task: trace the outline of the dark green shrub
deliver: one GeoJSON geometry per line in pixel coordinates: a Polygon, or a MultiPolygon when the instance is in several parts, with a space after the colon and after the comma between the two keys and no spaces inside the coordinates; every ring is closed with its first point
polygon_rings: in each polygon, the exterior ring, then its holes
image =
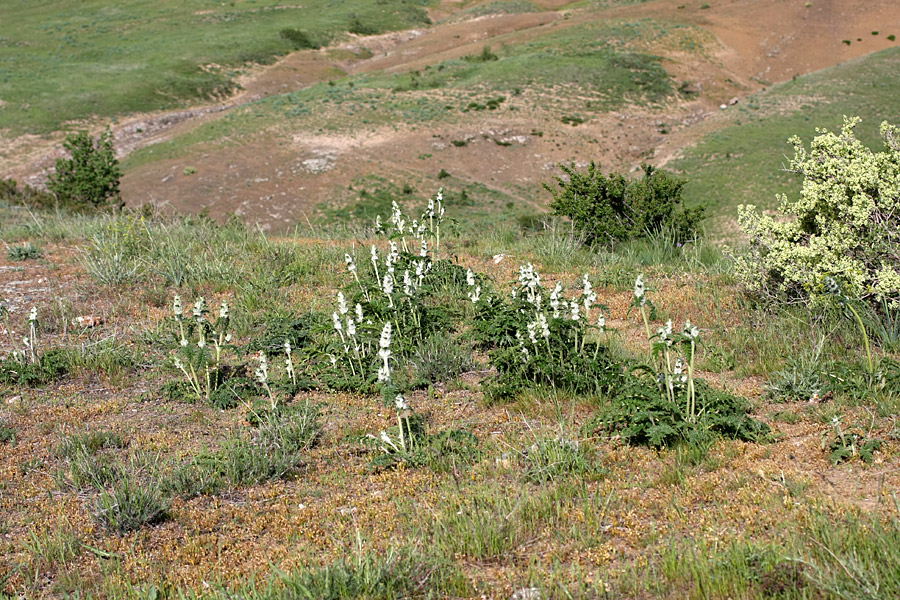
{"type": "Polygon", "coordinates": [[[465,61],[472,62],[489,62],[498,60],[499,56],[492,52],[490,46],[486,45],[482,48],[481,54],[475,55],[467,55],[463,57],[465,61]]]}
{"type": "Polygon", "coordinates": [[[364,22],[355,14],[350,14],[350,22],[348,26],[348,32],[357,35],[374,35],[380,33],[379,28],[364,22]]]}
{"type": "Polygon", "coordinates": [[[0,201],[4,201],[16,205],[20,205],[40,207],[52,207],[56,202],[52,194],[37,189],[27,185],[20,187],[16,181],[12,179],[0,179],[0,201]]]}
{"type": "Polygon", "coordinates": [[[321,47],[321,44],[306,32],[301,30],[290,28],[286,28],[279,31],[280,38],[290,43],[295,50],[306,49],[317,49],[321,47]]]}
{"type": "Polygon", "coordinates": [[[680,243],[696,238],[701,234],[700,223],[704,211],[704,207],[686,208],[682,198],[682,190],[685,182],[651,166],[645,164],[643,178],[631,180],[616,172],[604,177],[599,164],[591,162],[586,171],[580,171],[573,165],[560,165],[567,178],[556,177],[556,187],[545,182],[544,187],[554,195],[551,205],[554,214],[570,217],[577,228],[585,234],[587,242],[604,244],[648,236],[667,228],[672,230],[674,242],[680,243]]]}
{"type": "Polygon", "coordinates": [[[61,205],[83,208],[100,207],[119,200],[119,181],[122,174],[116,156],[111,132],[108,128],[96,141],[85,130],[68,136],[63,144],[64,148],[71,154],[71,158],[57,159],[55,167],[56,171],[49,179],[47,186],[54,194],[61,205]]]}
{"type": "Polygon", "coordinates": [[[561,122],[565,124],[573,126],[577,126],[584,123],[586,120],[585,118],[575,115],[576,116],[571,115],[567,115],[560,118],[561,122]]]}
{"type": "Polygon", "coordinates": [[[642,377],[637,370],[623,379],[609,406],[600,412],[594,423],[596,432],[617,432],[625,442],[635,445],[645,445],[657,448],[685,443],[692,445],[704,445],[716,436],[747,441],[762,441],[767,439],[770,429],[767,425],[749,416],[750,406],[746,399],[713,388],[702,380],[695,380],[697,409],[700,419],[694,424],[687,419],[681,406],[667,400],[659,385],[656,377],[648,370],[642,377]]]}

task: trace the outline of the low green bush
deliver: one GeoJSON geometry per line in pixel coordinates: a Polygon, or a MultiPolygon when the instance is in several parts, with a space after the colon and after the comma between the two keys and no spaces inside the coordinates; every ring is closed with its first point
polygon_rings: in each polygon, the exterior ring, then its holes
{"type": "Polygon", "coordinates": [[[317,49],[321,47],[321,43],[307,32],[305,31],[292,28],[283,28],[279,33],[280,38],[290,43],[295,50],[308,49],[317,49]]]}
{"type": "Polygon", "coordinates": [[[20,246],[12,246],[8,248],[8,258],[12,261],[19,261],[32,260],[40,258],[43,256],[43,251],[38,247],[29,242],[20,246]]]}
{"type": "Polygon", "coordinates": [[[573,165],[560,165],[566,177],[556,177],[556,186],[545,182],[544,187],[554,195],[550,206],[554,214],[571,218],[576,228],[585,234],[587,242],[608,245],[615,242],[644,237],[670,228],[675,243],[683,243],[701,236],[700,224],[704,213],[704,207],[687,208],[681,195],[685,182],[664,171],[645,164],[643,178],[631,180],[618,173],[603,175],[599,164],[592,162],[584,172],[573,165]]]}

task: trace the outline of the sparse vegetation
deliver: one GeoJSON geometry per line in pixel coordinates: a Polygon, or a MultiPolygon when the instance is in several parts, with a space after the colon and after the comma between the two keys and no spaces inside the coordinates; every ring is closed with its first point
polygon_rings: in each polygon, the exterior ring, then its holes
{"type": "MultiPolygon", "coordinates": [[[[872,126],[811,134],[850,105],[875,125],[897,104],[894,50],[775,85],[718,60],[729,36],[712,37],[706,23],[740,22],[742,3],[654,4],[652,20],[619,0],[598,0],[552,8],[527,2],[446,3],[406,0],[289,5],[262,0],[189,6],[164,0],[111,7],[97,0],[45,4],[12,0],[0,12],[18,27],[0,34],[0,125],[4,133],[0,159],[21,182],[0,179],[0,238],[7,250],[0,286],[0,598],[558,598],[774,598],[804,600],[897,596],[900,428],[900,291],[890,288],[897,170],[894,127],[883,126],[884,153],[873,152],[872,126]],[[148,114],[112,123],[125,160],[121,210],[96,210],[117,200],[58,200],[34,173],[65,135],[54,122],[98,132],[113,115],[140,109],[148,114]],[[754,212],[766,224],[740,239],[734,199],[797,192],[789,213],[754,212]],[[788,132],[806,139],[786,176],[766,172],[788,132]],[[315,47],[264,70],[242,67],[315,47]],[[46,71],[65,51],[66,78],[46,71]],[[75,83],[90,62],[91,95],[75,83]],[[693,149],[685,146],[700,129],[711,133],[693,149]],[[240,79],[248,93],[223,99],[240,79]],[[159,51],[179,47],[177,66],[159,51]],[[679,172],[639,167],[644,160],[679,172]],[[597,155],[615,172],[600,174],[597,155]]],[[[781,12],[763,29],[785,33],[783,21],[831,18],[817,9],[781,12]]],[[[879,25],[856,21],[832,29],[850,39],[879,25]]],[[[853,53],[882,43],[880,37],[853,44],[853,53]]],[[[776,63],[796,67],[788,47],[776,63]]]]}

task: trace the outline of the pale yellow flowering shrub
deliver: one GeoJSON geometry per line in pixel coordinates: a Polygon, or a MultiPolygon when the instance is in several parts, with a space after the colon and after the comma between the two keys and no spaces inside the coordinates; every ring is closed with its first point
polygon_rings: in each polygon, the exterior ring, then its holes
{"type": "Polygon", "coordinates": [[[885,299],[895,306],[900,305],[900,142],[898,128],[883,122],[880,129],[885,149],[876,153],[864,146],[853,134],[859,118],[845,118],[839,135],[820,128],[808,151],[797,136],[789,140],[796,152],[789,169],[803,176],[802,188],[798,199],[780,196],[780,216],[776,218],[763,214],[751,205],[738,207],[738,222],[751,241],[748,253],[735,261],[738,277],[754,292],[783,299],[821,301],[824,297],[824,277],[833,276],[849,296],[875,300],[885,299]]]}

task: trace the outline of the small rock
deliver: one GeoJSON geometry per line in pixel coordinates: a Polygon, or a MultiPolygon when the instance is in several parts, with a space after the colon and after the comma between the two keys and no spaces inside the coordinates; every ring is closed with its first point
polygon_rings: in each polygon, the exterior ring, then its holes
{"type": "Polygon", "coordinates": [[[729,102],[729,106],[733,106],[737,104],[738,104],[739,100],[737,97],[733,97],[729,102]]]}
{"type": "Polygon", "coordinates": [[[104,322],[102,318],[91,315],[85,316],[80,316],[75,319],[75,323],[84,327],[88,328],[92,328],[100,325],[104,322]]]}

